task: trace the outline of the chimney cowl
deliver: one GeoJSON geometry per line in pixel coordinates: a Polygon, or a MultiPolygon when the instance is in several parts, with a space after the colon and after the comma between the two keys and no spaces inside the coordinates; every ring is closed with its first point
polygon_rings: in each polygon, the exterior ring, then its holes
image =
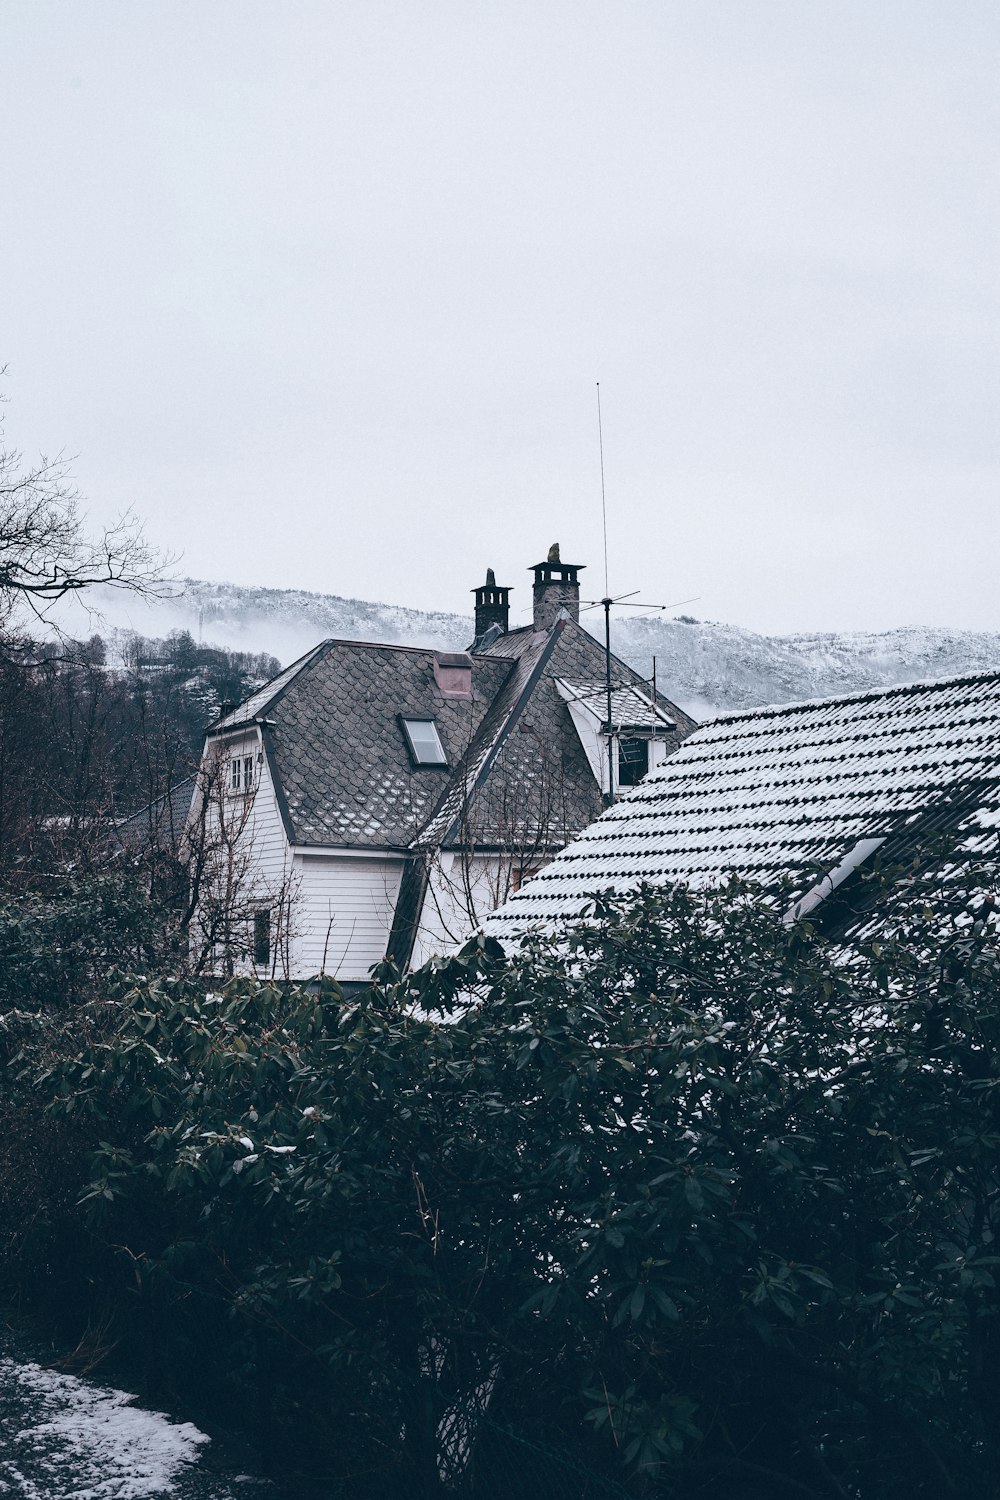
{"type": "Polygon", "coordinates": [[[559,543],[554,543],[545,560],[530,567],[534,575],[533,594],[533,623],[536,632],[549,629],[555,622],[561,610],[565,610],[571,621],[579,622],[579,573],[585,565],[565,563],[560,560],[559,543]]]}
{"type": "Polygon", "coordinates": [[[509,601],[510,587],[496,585],[494,569],[487,568],[485,583],[473,590],[475,597],[475,638],[477,643],[491,626],[498,625],[502,633],[506,633],[509,627],[509,601]]]}

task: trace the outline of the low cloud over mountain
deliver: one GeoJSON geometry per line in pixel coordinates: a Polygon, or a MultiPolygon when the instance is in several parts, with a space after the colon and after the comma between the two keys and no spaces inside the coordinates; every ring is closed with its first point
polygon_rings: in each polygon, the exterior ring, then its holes
{"type": "MultiPolygon", "coordinates": [[[[955,675],[1000,667],[1000,632],[981,632],[934,627],[902,627],[886,632],[832,632],[766,636],[729,624],[642,616],[613,622],[613,644],[620,657],[648,676],[656,656],[658,686],[700,718],[718,709],[737,708],[875,688],[937,676],[955,675]]],[[[175,628],[234,650],[271,652],[287,663],[325,637],[389,641],[461,650],[472,640],[472,617],[307,592],[184,580],[175,598],[143,604],[110,590],[94,592],[97,615],[88,615],[77,605],[63,617],[70,632],[81,635],[109,626],[131,628],[146,636],[163,636],[175,628]]],[[[597,611],[584,616],[584,622],[600,635],[603,619],[597,611]]]]}

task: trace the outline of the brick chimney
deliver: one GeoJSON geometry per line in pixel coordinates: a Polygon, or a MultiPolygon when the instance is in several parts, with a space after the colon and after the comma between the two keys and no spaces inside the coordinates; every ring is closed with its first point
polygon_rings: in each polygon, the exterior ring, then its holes
{"type": "Polygon", "coordinates": [[[473,590],[475,597],[475,635],[477,642],[491,626],[498,625],[502,634],[507,632],[509,619],[509,598],[510,588],[496,585],[494,569],[488,567],[485,583],[473,590]]]}
{"type": "Polygon", "coordinates": [[[535,565],[531,569],[534,575],[533,596],[533,614],[535,632],[547,630],[555,621],[560,609],[565,609],[573,621],[578,622],[580,601],[578,575],[584,565],[562,563],[559,554],[559,544],[555,543],[550,549],[545,561],[535,565]]]}

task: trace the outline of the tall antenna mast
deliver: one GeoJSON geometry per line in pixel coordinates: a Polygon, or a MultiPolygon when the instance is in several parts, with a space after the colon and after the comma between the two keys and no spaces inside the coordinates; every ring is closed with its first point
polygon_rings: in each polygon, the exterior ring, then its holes
{"type": "MultiPolygon", "coordinates": [[[[649,614],[677,607],[681,604],[695,602],[694,598],[667,604],[650,605],[633,601],[633,594],[626,594],[613,599],[610,595],[608,560],[607,519],[600,385],[597,381],[597,402],[599,441],[605,579],[605,597],[598,601],[585,601],[584,608],[603,607],[605,618],[605,652],[608,765],[608,806],[615,804],[614,746],[616,737],[612,716],[612,688],[610,620],[612,605],[643,609],[649,614]]],[[[653,665],[651,718],[651,743],[657,715],[656,672],[656,660],[654,656],[653,665]]]]}
{"type": "Polygon", "coordinates": [[[609,596],[609,581],[606,502],[602,420],[599,382],[597,382],[597,400],[601,485],[605,588],[605,596],[601,601],[605,614],[605,653],[608,766],[608,805],[613,805],[615,800],[615,783],[613,759],[614,737],[612,718],[612,689],[610,623],[610,612],[612,600],[609,596]]]}
{"type": "Polygon", "coordinates": [[[601,486],[604,560],[605,586],[605,594],[609,595],[608,547],[607,536],[607,525],[602,423],[600,389],[600,385],[598,381],[596,384],[597,396],[601,486]]]}

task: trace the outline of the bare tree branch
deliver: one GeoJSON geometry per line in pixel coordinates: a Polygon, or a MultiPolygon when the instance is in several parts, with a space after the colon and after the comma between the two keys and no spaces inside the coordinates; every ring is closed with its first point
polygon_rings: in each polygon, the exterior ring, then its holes
{"type": "Polygon", "coordinates": [[[62,455],[26,465],[20,451],[0,445],[0,627],[7,626],[19,612],[49,623],[45,612],[54,602],[97,585],[121,588],[146,596],[160,597],[172,588],[164,573],[172,561],[146,543],[138,519],[130,509],[97,536],[88,532],[66,458],[62,455]]]}

